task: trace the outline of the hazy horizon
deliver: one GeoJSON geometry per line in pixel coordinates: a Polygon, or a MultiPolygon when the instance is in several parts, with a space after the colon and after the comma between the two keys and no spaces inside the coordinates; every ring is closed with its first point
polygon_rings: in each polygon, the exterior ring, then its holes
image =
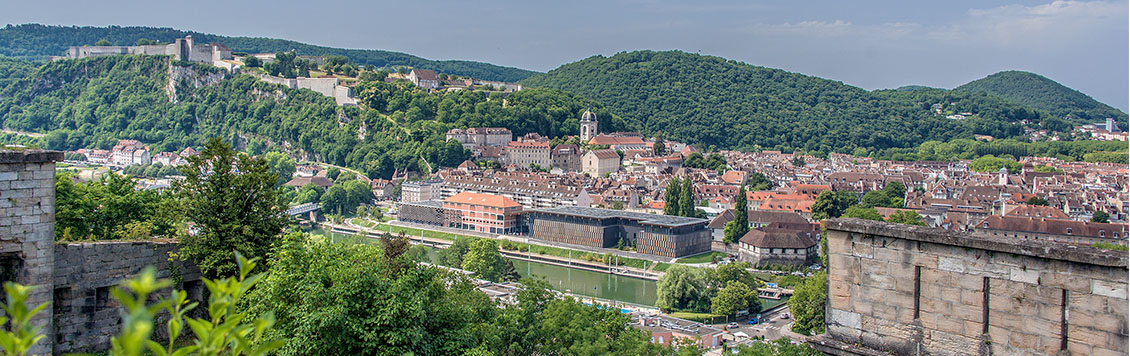
{"type": "Polygon", "coordinates": [[[119,0],[110,0],[90,9],[84,1],[71,6],[54,2],[18,3],[0,16],[0,24],[105,25],[167,27],[220,35],[280,38],[322,46],[397,51],[431,59],[471,60],[544,72],[587,57],[636,50],[678,50],[709,55],[831,79],[870,90],[913,85],[952,88],[1003,70],[1023,70],[1043,75],[1126,112],[1130,106],[1129,10],[1126,2],[1098,1],[953,1],[942,3],[908,3],[897,1],[873,1],[866,4],[823,1],[802,4],[769,2],[715,1],[690,4],[662,0],[612,1],[585,1],[546,4],[505,1],[486,3],[439,1],[424,3],[380,3],[360,2],[337,4],[281,1],[268,8],[256,4],[207,0],[195,3],[190,12],[180,5],[160,2],[136,4],[119,0]]]}

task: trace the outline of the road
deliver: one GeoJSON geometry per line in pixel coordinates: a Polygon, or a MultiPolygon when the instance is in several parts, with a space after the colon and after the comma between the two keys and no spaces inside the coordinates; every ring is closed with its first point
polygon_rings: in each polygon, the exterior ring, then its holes
{"type": "MultiPolygon", "coordinates": [[[[751,339],[740,338],[735,339],[732,333],[743,332],[751,338],[762,338],[766,341],[771,341],[783,337],[787,337],[796,342],[805,342],[806,336],[791,331],[793,320],[790,312],[790,319],[785,319],[781,318],[782,314],[789,313],[788,307],[786,306],[768,313],[762,314],[761,320],[762,322],[756,325],[751,325],[747,323],[747,317],[738,322],[739,327],[735,329],[730,329],[724,334],[723,339],[729,342],[734,342],[741,343],[751,339]]],[[[727,325],[717,323],[714,327],[722,329],[727,325]]]]}

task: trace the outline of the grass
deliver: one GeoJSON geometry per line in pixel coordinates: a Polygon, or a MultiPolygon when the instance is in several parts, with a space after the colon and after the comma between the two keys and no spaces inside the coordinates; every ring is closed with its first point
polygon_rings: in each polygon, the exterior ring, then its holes
{"type": "Polygon", "coordinates": [[[674,264],[660,262],[654,267],[653,271],[662,272],[664,272],[674,264]]]}
{"type": "Polygon", "coordinates": [[[712,251],[700,254],[682,258],[678,259],[676,262],[680,263],[689,264],[705,263],[714,262],[715,258],[720,258],[727,257],[728,254],[721,252],[712,251]]]}

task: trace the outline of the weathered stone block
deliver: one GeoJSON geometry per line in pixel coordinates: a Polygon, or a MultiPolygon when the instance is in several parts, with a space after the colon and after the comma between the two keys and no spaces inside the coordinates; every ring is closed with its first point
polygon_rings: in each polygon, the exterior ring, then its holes
{"type": "Polygon", "coordinates": [[[1121,282],[1116,282],[1094,279],[1091,282],[1092,289],[1092,293],[1096,295],[1126,300],[1128,299],[1127,292],[1128,294],[1127,283],[1121,282]]]}
{"type": "Polygon", "coordinates": [[[1035,284],[1039,283],[1039,278],[1040,274],[1039,271],[1031,270],[1026,270],[1023,268],[1014,267],[1010,269],[1010,280],[1016,282],[1035,284]]]}
{"type": "Polygon", "coordinates": [[[830,323],[833,324],[844,326],[851,329],[859,329],[862,327],[860,314],[836,309],[831,309],[829,313],[830,319],[830,323]]]}
{"type": "Polygon", "coordinates": [[[938,259],[938,269],[942,271],[961,273],[965,273],[965,263],[962,259],[953,257],[940,256],[938,259]]]}

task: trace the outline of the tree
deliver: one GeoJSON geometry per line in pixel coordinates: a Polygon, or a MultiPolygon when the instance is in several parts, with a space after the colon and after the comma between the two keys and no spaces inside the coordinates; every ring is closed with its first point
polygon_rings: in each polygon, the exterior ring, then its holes
{"type": "Polygon", "coordinates": [[[804,283],[794,289],[794,295],[787,301],[795,321],[792,331],[801,332],[811,332],[815,334],[823,333],[825,326],[824,316],[826,299],[827,277],[826,270],[822,270],[805,279],[804,283]]]}
{"type": "Polygon", "coordinates": [[[476,273],[477,278],[498,282],[503,276],[506,261],[500,255],[496,242],[490,239],[478,239],[471,244],[463,259],[461,266],[462,269],[476,273]]]}
{"type": "Polygon", "coordinates": [[[1026,204],[1030,205],[1039,206],[1045,206],[1049,205],[1049,203],[1046,199],[1039,197],[1034,197],[1036,196],[1029,198],[1026,202],[1026,204]]]}
{"type": "Polygon", "coordinates": [[[198,155],[187,158],[190,164],[180,167],[185,179],[177,184],[175,188],[187,205],[187,218],[195,224],[199,232],[182,237],[180,243],[182,256],[197,265],[205,277],[214,278],[234,275],[238,270],[233,258],[235,252],[254,258],[264,257],[290,220],[284,213],[287,206],[280,189],[276,188],[277,174],[270,171],[265,160],[234,151],[231,146],[217,138],[212,138],[198,155]]]}
{"type": "Polygon", "coordinates": [[[666,156],[668,152],[665,142],[662,138],[657,137],[653,145],[653,152],[654,156],[659,157],[666,156]]]}
{"type": "Polygon", "coordinates": [[[889,201],[888,207],[896,208],[900,208],[904,207],[903,201],[906,195],[906,187],[901,181],[892,181],[887,183],[883,190],[889,201]]]}
{"type": "Polygon", "coordinates": [[[746,347],[740,347],[737,356],[823,356],[823,353],[813,348],[807,344],[793,344],[788,337],[783,337],[768,343],[755,342],[746,347]]]}
{"type": "Polygon", "coordinates": [[[280,186],[290,180],[293,175],[296,171],[296,163],[294,159],[285,154],[278,152],[267,152],[263,157],[271,171],[278,175],[277,184],[280,186]]]}
{"type": "Polygon", "coordinates": [[[343,186],[335,184],[325,191],[320,197],[320,207],[324,212],[333,213],[341,213],[349,211],[349,198],[343,186]]]}
{"type": "Polygon", "coordinates": [[[95,46],[113,46],[113,44],[109,41],[105,39],[101,39],[95,43],[95,46]]]}
{"type": "Polygon", "coordinates": [[[791,162],[793,166],[799,167],[807,165],[805,160],[802,156],[798,155],[791,162]]]}
{"type": "Polygon", "coordinates": [[[665,192],[665,200],[664,213],[665,215],[676,216],[680,215],[680,202],[682,184],[678,177],[671,177],[668,182],[665,192]]]}
{"type": "Polygon", "coordinates": [[[711,313],[718,315],[731,315],[741,310],[748,310],[750,299],[756,298],[756,293],[746,284],[736,281],[729,281],[725,286],[718,291],[716,296],[711,299],[711,313]]]}
{"type": "Polygon", "coordinates": [[[470,237],[459,237],[449,247],[438,252],[438,262],[443,265],[450,267],[461,268],[464,259],[464,255],[466,255],[475,239],[470,237]]]}
{"type": "Polygon", "coordinates": [[[884,191],[878,190],[873,190],[866,193],[862,198],[862,206],[869,208],[878,207],[889,207],[890,203],[890,199],[884,191]]]}
{"type": "Polygon", "coordinates": [[[847,218],[857,218],[878,221],[884,221],[882,217],[875,208],[859,206],[853,206],[846,209],[842,217],[847,218]]]}
{"type": "Polygon", "coordinates": [[[657,281],[657,299],[656,306],[665,310],[683,310],[697,312],[708,312],[710,307],[708,284],[709,277],[704,269],[677,264],[670,267],[664,275],[657,281]]]}
{"type": "Polygon", "coordinates": [[[694,192],[693,181],[689,177],[682,181],[683,184],[680,190],[679,207],[679,215],[687,217],[695,217],[697,214],[694,204],[694,192]]]}
{"type": "Polygon", "coordinates": [[[331,180],[336,180],[339,175],[340,175],[341,171],[339,168],[335,167],[329,167],[326,171],[326,177],[331,180]]]}
{"type": "Polygon", "coordinates": [[[921,226],[927,226],[922,216],[920,216],[916,211],[910,211],[900,210],[893,213],[888,217],[887,222],[902,224],[921,226]]]}
{"type": "Polygon", "coordinates": [[[734,215],[735,217],[730,223],[734,224],[732,228],[728,226],[729,230],[724,230],[724,242],[728,244],[735,243],[743,237],[749,231],[748,212],[748,205],[746,192],[744,186],[738,188],[739,189],[735,199],[734,215]]]}
{"type": "Polygon", "coordinates": [[[1102,210],[1096,210],[1093,215],[1091,219],[1091,222],[1102,223],[1109,223],[1109,214],[1102,210]]]}
{"type": "Polygon", "coordinates": [[[262,60],[257,57],[253,56],[247,56],[243,58],[244,65],[251,68],[262,67],[263,63],[262,60]]]}
{"type": "Polygon", "coordinates": [[[759,172],[752,172],[749,176],[746,186],[753,191],[759,191],[772,189],[774,187],[774,183],[768,179],[765,175],[759,172]]]}
{"type": "Polygon", "coordinates": [[[840,217],[846,209],[856,203],[856,198],[855,193],[848,191],[841,191],[837,192],[827,191],[823,191],[818,196],[811,208],[813,215],[813,219],[818,221],[821,220],[840,217]]]}

